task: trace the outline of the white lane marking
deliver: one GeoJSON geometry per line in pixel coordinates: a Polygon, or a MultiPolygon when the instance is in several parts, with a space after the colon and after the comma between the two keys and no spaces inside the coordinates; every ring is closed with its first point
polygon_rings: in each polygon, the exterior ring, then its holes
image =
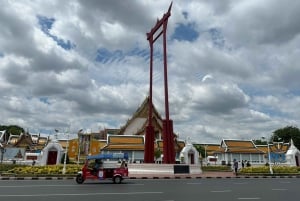
{"type": "Polygon", "coordinates": [[[236,182],[232,184],[238,185],[241,185],[248,184],[248,182],[236,182]]]}
{"type": "Polygon", "coordinates": [[[289,189],[287,189],[271,189],[274,191],[285,191],[289,189]]]}
{"type": "Polygon", "coordinates": [[[199,185],[203,183],[201,183],[187,183],[187,185],[199,185]]]}
{"type": "Polygon", "coordinates": [[[247,198],[236,198],[239,200],[258,200],[262,198],[258,197],[254,197],[250,198],[251,197],[247,198]]]}
{"type": "Polygon", "coordinates": [[[161,194],[164,192],[126,192],[122,193],[91,193],[79,194],[73,193],[75,194],[70,193],[58,194],[24,194],[16,195],[10,194],[4,195],[6,194],[0,194],[0,197],[43,197],[60,196],[86,196],[103,195],[132,195],[149,194],[161,194]]]}
{"type": "Polygon", "coordinates": [[[278,183],[287,184],[292,182],[286,181],[282,181],[278,183]]]}
{"type": "Polygon", "coordinates": [[[215,191],[211,191],[209,192],[216,193],[222,193],[231,192],[231,190],[213,190],[215,191]]]}

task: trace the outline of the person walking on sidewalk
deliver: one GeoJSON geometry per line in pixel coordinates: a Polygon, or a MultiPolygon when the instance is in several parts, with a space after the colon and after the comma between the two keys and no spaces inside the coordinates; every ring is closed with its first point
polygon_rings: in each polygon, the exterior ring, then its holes
{"type": "Polygon", "coordinates": [[[237,175],[238,167],[238,162],[235,158],[234,161],[234,165],[233,163],[234,171],[235,175],[237,175]]]}

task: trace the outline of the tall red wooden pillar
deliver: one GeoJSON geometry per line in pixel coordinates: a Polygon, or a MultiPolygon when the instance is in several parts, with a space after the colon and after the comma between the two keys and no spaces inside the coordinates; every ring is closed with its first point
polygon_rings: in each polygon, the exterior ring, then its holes
{"type": "Polygon", "coordinates": [[[154,128],[152,124],[153,111],[152,98],[152,94],[153,66],[153,43],[154,43],[153,39],[153,35],[151,35],[147,34],[147,38],[149,42],[150,48],[150,83],[149,88],[150,86],[149,93],[149,100],[148,102],[149,106],[148,113],[149,111],[148,118],[148,124],[146,128],[145,141],[144,158],[144,162],[147,163],[153,163],[154,161],[154,142],[155,138],[154,133],[154,128]]]}

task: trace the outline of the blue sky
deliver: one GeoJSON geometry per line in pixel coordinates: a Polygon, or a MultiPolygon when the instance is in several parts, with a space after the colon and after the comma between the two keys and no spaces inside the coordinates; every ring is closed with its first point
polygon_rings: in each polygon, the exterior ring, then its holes
{"type": "Polygon", "coordinates": [[[62,39],[60,39],[56,36],[50,33],[50,31],[52,27],[53,23],[55,23],[55,19],[53,18],[48,18],[45,16],[37,16],[38,21],[40,26],[41,31],[42,31],[48,36],[54,40],[59,46],[66,50],[70,50],[71,49],[75,47],[73,46],[69,40],[65,41],[62,39]]]}
{"type": "Polygon", "coordinates": [[[193,28],[193,24],[189,24],[191,23],[187,24],[180,24],[176,25],[175,31],[174,32],[172,36],[171,35],[172,40],[186,41],[190,41],[191,42],[195,40],[199,37],[199,33],[193,28]]]}
{"type": "MultiPolygon", "coordinates": [[[[171,2],[166,1],[120,1],[114,0],[84,1],[80,0],[64,1],[53,0],[37,1],[24,1],[1,1],[0,6],[0,88],[1,93],[0,106],[0,125],[17,124],[34,133],[39,132],[52,135],[55,129],[65,130],[70,128],[73,134],[82,129],[96,131],[105,128],[121,128],[149,94],[149,46],[146,35],[167,10],[171,2]]],[[[179,134],[182,139],[190,137],[193,141],[201,143],[218,143],[223,139],[258,139],[271,136],[272,132],[287,125],[298,126],[300,109],[299,77],[300,73],[299,58],[300,29],[298,24],[300,3],[293,1],[286,3],[278,0],[254,1],[243,0],[239,1],[228,0],[224,1],[188,0],[190,1],[174,1],[168,24],[167,34],[169,85],[170,117],[174,122],[174,132],[179,134]]],[[[164,116],[162,41],[160,37],[154,45],[154,103],[159,112],[164,116]]]]}

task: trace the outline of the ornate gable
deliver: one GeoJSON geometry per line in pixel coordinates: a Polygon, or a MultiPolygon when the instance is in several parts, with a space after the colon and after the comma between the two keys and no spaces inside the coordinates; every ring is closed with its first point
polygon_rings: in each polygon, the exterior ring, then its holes
{"type": "Polygon", "coordinates": [[[274,143],[270,145],[270,152],[277,153],[286,153],[290,146],[290,144],[289,143],[277,142],[272,142],[274,143]]]}
{"type": "MultiPolygon", "coordinates": [[[[136,111],[133,115],[120,130],[118,134],[121,135],[144,135],[145,133],[145,129],[148,124],[148,120],[149,102],[149,97],[147,97],[141,105],[136,111]]],[[[156,133],[162,133],[162,120],[161,116],[157,111],[154,105],[153,106],[152,125],[154,126],[155,132],[156,133]]]]}
{"type": "MultiPolygon", "coordinates": [[[[273,142],[273,144],[269,144],[269,148],[271,153],[286,153],[290,147],[290,143],[277,142],[273,142]]],[[[257,145],[257,148],[265,153],[266,153],[270,152],[268,150],[268,145],[257,145]]]]}
{"type": "Polygon", "coordinates": [[[32,136],[27,133],[24,134],[23,132],[19,137],[19,139],[14,146],[17,147],[22,147],[26,149],[30,149],[30,148],[33,144],[33,142],[31,137],[32,136]]]}

